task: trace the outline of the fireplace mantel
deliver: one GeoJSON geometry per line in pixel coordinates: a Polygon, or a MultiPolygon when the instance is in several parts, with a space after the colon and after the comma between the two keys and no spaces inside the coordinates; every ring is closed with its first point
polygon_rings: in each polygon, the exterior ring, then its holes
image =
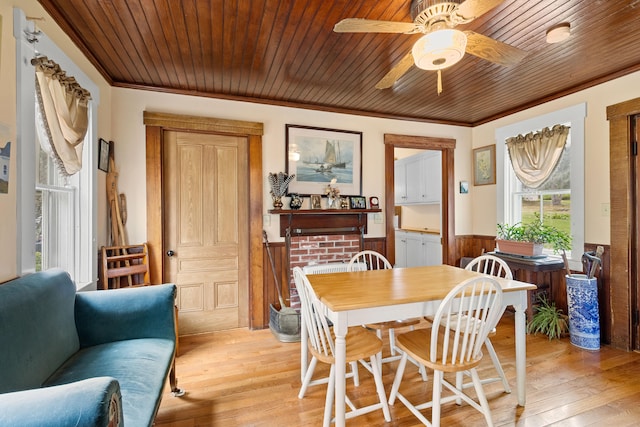
{"type": "Polygon", "coordinates": [[[367,230],[367,213],[379,213],[382,209],[305,209],[295,210],[273,209],[267,212],[271,214],[276,214],[280,216],[280,237],[323,235],[358,234],[363,237],[367,230]]]}

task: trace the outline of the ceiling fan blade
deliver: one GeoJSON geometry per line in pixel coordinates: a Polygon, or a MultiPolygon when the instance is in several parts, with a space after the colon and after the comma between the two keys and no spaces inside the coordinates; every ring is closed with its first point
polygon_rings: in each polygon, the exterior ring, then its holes
{"type": "Polygon", "coordinates": [[[505,1],[506,0],[466,0],[457,7],[456,13],[461,16],[465,19],[474,19],[482,15],[505,1]]]}
{"type": "Polygon", "coordinates": [[[516,64],[524,58],[528,52],[472,31],[463,31],[467,36],[466,52],[477,57],[505,66],[511,66],[516,64]]]}
{"type": "Polygon", "coordinates": [[[394,83],[408,71],[414,64],[414,59],[411,51],[402,58],[400,62],[395,65],[375,86],[376,89],[386,89],[392,87],[394,83]]]}
{"type": "Polygon", "coordinates": [[[412,33],[420,31],[415,23],[387,21],[371,20],[355,18],[349,18],[339,21],[334,27],[334,32],[367,33],[412,33]]]}

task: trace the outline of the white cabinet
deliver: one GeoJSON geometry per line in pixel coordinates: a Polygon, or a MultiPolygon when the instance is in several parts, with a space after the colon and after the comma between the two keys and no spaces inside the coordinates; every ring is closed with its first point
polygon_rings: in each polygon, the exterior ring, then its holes
{"type": "Polygon", "coordinates": [[[407,266],[406,263],[407,250],[406,249],[406,236],[408,233],[396,230],[395,233],[395,263],[394,267],[403,268],[407,266]]]}
{"type": "Polygon", "coordinates": [[[422,233],[401,231],[396,230],[395,235],[396,257],[395,267],[413,267],[431,265],[438,265],[442,264],[442,248],[439,235],[434,235],[422,233]]]}
{"type": "Polygon", "coordinates": [[[437,235],[424,234],[422,238],[425,260],[426,265],[438,265],[442,264],[442,252],[441,237],[437,235]]]}
{"type": "Polygon", "coordinates": [[[394,188],[396,205],[413,204],[425,204],[440,203],[441,195],[441,152],[437,151],[428,151],[423,153],[397,160],[394,165],[394,178],[395,184],[394,188]]]}

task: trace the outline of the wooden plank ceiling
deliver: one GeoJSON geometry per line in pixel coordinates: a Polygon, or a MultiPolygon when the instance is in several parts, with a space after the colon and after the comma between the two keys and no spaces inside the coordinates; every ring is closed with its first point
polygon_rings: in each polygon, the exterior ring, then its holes
{"type": "Polygon", "coordinates": [[[436,73],[412,67],[391,89],[377,90],[374,85],[408,53],[420,34],[387,34],[335,33],[332,27],[345,17],[410,22],[410,0],[369,1],[365,0],[39,0],[45,9],[88,57],[111,85],[330,111],[440,123],[474,126],[629,73],[640,70],[640,0],[508,0],[459,29],[474,31],[529,52],[524,60],[513,67],[503,67],[468,54],[459,62],[442,72],[444,91],[438,96],[436,89],[436,73]],[[546,29],[563,22],[571,23],[571,37],[561,44],[548,44],[545,40],[546,29]]]}

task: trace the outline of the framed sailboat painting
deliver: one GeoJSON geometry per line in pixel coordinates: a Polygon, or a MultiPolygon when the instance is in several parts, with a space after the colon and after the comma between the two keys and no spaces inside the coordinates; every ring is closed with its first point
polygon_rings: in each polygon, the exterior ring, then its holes
{"type": "Polygon", "coordinates": [[[290,183],[288,187],[288,194],[295,193],[307,196],[313,194],[325,195],[327,187],[333,179],[337,180],[331,187],[339,189],[341,196],[360,196],[362,191],[362,132],[321,128],[288,124],[285,126],[286,134],[287,175],[295,174],[295,178],[290,183]]]}

